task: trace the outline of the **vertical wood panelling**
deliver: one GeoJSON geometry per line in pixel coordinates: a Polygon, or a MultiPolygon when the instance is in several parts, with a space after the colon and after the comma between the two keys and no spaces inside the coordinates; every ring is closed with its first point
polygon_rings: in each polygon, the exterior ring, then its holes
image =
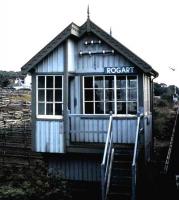
{"type": "MultiPolygon", "coordinates": [[[[72,116],[74,117],[70,117],[71,127],[70,126],[71,141],[74,142],[86,142],[99,143],[103,143],[107,140],[106,139],[108,124],[108,119],[82,118],[79,116],[72,116]]],[[[116,143],[134,143],[135,141],[136,127],[136,123],[137,123],[136,119],[113,119],[113,125],[112,123],[113,129],[113,142],[116,143]]]]}
{"type": "Polygon", "coordinates": [[[90,52],[88,51],[95,52],[101,52],[104,50],[113,50],[113,49],[102,41],[102,43],[101,44],[97,44],[85,45],[85,41],[97,41],[100,39],[95,36],[87,36],[85,37],[79,41],[78,46],[78,53],[77,57],[78,57],[76,72],[82,73],[91,72],[104,72],[104,67],[112,67],[129,66],[134,66],[130,62],[121,55],[119,53],[109,54],[94,54],[90,56],[91,55],[84,55],[80,56],[79,53],[80,51],[85,52],[90,52]]]}
{"type": "Polygon", "coordinates": [[[150,160],[152,140],[152,115],[147,115],[149,116],[145,116],[144,119],[144,131],[145,147],[145,158],[146,160],[150,160]]]}
{"type": "Polygon", "coordinates": [[[48,72],[46,73],[55,72],[63,72],[64,64],[64,52],[63,45],[62,45],[58,47],[52,52],[47,56],[39,63],[35,69],[37,73],[41,73],[48,72]]]}
{"type": "Polygon", "coordinates": [[[57,172],[61,172],[65,179],[71,180],[86,181],[100,181],[100,160],[91,159],[83,158],[79,159],[63,158],[54,158],[56,159],[50,158],[48,164],[49,162],[49,169],[53,171],[52,172],[56,173],[57,172]]]}
{"type": "Polygon", "coordinates": [[[60,134],[63,135],[63,122],[55,121],[36,121],[36,151],[39,152],[46,152],[57,153],[61,153],[62,149],[61,146],[63,146],[63,142],[62,138],[64,137],[60,137],[60,134]]]}

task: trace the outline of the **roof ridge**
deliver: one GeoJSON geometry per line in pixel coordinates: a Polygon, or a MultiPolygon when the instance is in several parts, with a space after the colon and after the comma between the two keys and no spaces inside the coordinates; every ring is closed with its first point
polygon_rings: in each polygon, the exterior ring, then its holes
{"type": "Polygon", "coordinates": [[[154,76],[158,76],[158,74],[151,66],[125,46],[108,33],[101,28],[88,18],[85,22],[85,23],[80,26],[77,25],[73,22],[69,24],[66,28],[51,41],[41,50],[24,65],[21,69],[25,74],[29,71],[44,58],[51,52],[61,43],[67,38],[71,35],[73,35],[80,38],[81,36],[87,32],[92,32],[97,36],[103,40],[110,46],[115,50],[122,55],[139,68],[146,73],[150,73],[154,76]]]}
{"type": "Polygon", "coordinates": [[[53,39],[46,45],[34,56],[24,65],[21,68],[22,72],[23,70],[25,74],[26,73],[32,68],[33,68],[33,66],[37,64],[55,48],[67,37],[71,34],[71,28],[74,23],[73,22],[71,23],[61,32],[53,39]]]}

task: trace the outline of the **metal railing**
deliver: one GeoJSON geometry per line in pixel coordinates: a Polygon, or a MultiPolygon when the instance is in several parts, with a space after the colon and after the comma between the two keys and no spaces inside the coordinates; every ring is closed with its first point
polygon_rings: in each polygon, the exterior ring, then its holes
{"type": "Polygon", "coordinates": [[[135,200],[136,198],[136,186],[137,180],[138,162],[138,158],[140,147],[140,137],[142,130],[143,132],[143,127],[142,129],[140,125],[141,123],[141,118],[144,116],[141,114],[139,114],[137,120],[136,136],[135,141],[134,150],[132,164],[132,193],[131,197],[133,197],[130,199],[135,200]]]}
{"type": "Polygon", "coordinates": [[[164,173],[165,173],[167,174],[171,160],[171,157],[173,149],[175,136],[176,132],[175,134],[176,130],[177,123],[179,112],[179,107],[178,107],[175,120],[172,132],[171,139],[169,145],[169,147],[165,163],[164,168],[164,173]]]}
{"type": "Polygon", "coordinates": [[[103,157],[103,159],[101,165],[101,182],[102,196],[102,200],[104,200],[106,199],[109,188],[110,182],[111,173],[112,165],[114,154],[113,142],[112,125],[112,121],[113,119],[112,115],[110,115],[108,129],[106,141],[105,146],[103,157]]]}

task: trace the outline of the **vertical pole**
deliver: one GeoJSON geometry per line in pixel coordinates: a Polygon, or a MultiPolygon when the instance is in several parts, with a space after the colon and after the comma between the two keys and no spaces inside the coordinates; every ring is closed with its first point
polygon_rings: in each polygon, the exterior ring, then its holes
{"type": "Polygon", "coordinates": [[[64,61],[64,70],[63,87],[63,109],[64,125],[64,130],[63,145],[64,145],[63,149],[64,153],[66,150],[66,146],[69,132],[68,134],[68,39],[65,44],[64,61]]]}
{"type": "Polygon", "coordinates": [[[132,166],[132,191],[131,200],[135,200],[136,198],[136,194],[135,189],[136,191],[136,172],[135,167],[137,166],[132,166]]]}
{"type": "Polygon", "coordinates": [[[104,166],[105,165],[101,164],[101,188],[102,200],[106,199],[105,198],[104,189],[105,182],[104,184],[104,166]]]}

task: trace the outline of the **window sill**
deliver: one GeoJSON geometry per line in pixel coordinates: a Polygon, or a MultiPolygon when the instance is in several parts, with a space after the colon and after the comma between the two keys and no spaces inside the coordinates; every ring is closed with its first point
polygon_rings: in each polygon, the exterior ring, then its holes
{"type": "Polygon", "coordinates": [[[63,116],[61,114],[61,116],[47,115],[40,115],[36,116],[37,119],[48,120],[63,120],[63,116]]]}

